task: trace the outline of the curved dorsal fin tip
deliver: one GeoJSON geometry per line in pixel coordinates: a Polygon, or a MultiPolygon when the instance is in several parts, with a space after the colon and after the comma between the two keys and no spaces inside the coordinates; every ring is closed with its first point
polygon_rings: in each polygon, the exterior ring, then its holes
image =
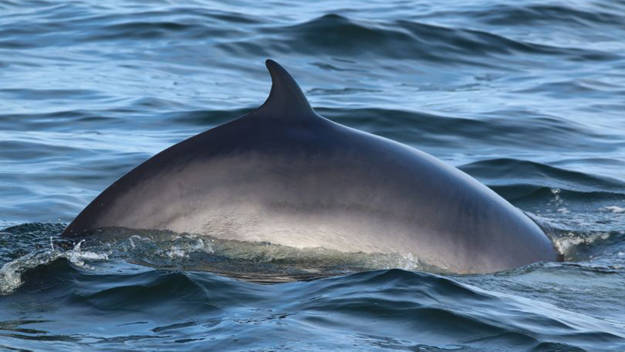
{"type": "Polygon", "coordinates": [[[278,68],[282,68],[277,62],[271,59],[266,59],[265,62],[265,64],[267,68],[270,72],[271,74],[271,71],[278,68]]]}
{"type": "Polygon", "coordinates": [[[297,84],[290,74],[279,64],[275,61],[271,59],[266,59],[265,64],[269,72],[272,79],[272,84],[287,84],[291,83],[299,88],[297,84]]]}
{"type": "Polygon", "coordinates": [[[268,59],[264,62],[271,76],[272,82],[272,87],[268,98],[259,110],[275,118],[287,118],[292,119],[315,116],[315,114],[299,86],[290,74],[279,64],[275,60],[268,59]]]}

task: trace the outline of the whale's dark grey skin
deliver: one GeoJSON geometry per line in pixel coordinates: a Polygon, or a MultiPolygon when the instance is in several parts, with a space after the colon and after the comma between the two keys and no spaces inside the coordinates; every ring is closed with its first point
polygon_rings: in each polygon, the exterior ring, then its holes
{"type": "Polygon", "coordinates": [[[555,261],[558,256],[552,243],[538,226],[523,213],[491,190],[463,172],[442,162],[430,155],[394,141],[337,124],[316,114],[292,77],[276,62],[267,59],[266,64],[273,82],[269,97],[260,108],[244,116],[183,141],[157,154],[115,182],[86,207],[64,232],[65,237],[82,237],[102,228],[163,230],[212,236],[218,239],[265,242],[298,248],[320,247],[344,252],[391,253],[412,258],[447,271],[459,273],[481,273],[498,271],[539,261],[555,261]]]}

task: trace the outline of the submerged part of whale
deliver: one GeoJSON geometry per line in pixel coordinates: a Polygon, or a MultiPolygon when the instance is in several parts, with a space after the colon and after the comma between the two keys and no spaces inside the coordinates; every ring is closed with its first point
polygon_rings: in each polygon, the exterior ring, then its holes
{"type": "Polygon", "coordinates": [[[301,249],[318,248],[348,253],[392,254],[412,258],[445,271],[460,273],[480,273],[498,271],[539,261],[555,261],[558,256],[551,241],[532,220],[497,194],[468,175],[430,155],[394,141],[337,124],[316,114],[293,78],[276,62],[267,59],[266,64],[273,82],[269,97],[260,108],[244,116],[183,141],[157,154],[119,179],[93,200],[65,230],[63,236],[85,236],[103,229],[160,230],[209,236],[217,239],[273,244],[301,249]]]}

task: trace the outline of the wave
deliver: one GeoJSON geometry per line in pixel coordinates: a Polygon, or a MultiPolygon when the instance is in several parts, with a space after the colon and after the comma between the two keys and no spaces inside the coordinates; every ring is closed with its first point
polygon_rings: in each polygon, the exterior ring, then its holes
{"type": "MultiPolygon", "coordinates": [[[[312,279],[365,271],[396,268],[441,273],[445,270],[422,263],[416,258],[387,254],[346,253],[320,248],[299,249],[262,242],[245,242],[185,234],[180,235],[164,231],[132,231],[120,229],[113,229],[79,242],[59,237],[65,224],[52,224],[30,223],[7,228],[0,232],[0,241],[7,244],[0,252],[0,288],[2,292],[9,293],[22,284],[21,275],[28,270],[64,258],[79,266],[87,266],[89,261],[122,261],[159,269],[210,272],[251,281],[268,283],[312,279]]],[[[620,247],[625,244],[620,231],[591,233],[581,232],[575,233],[570,230],[541,222],[566,260],[581,261],[604,257],[619,258],[620,247]]],[[[540,224],[541,218],[535,218],[540,224]]]]}
{"type": "MultiPolygon", "coordinates": [[[[577,26],[587,28],[591,26],[612,26],[625,30],[625,23],[622,16],[616,15],[617,11],[607,11],[605,7],[601,6],[585,7],[573,7],[560,4],[529,4],[521,6],[497,5],[488,8],[488,11],[475,11],[471,13],[464,13],[482,22],[495,25],[503,25],[507,26],[522,25],[557,24],[569,26],[577,26]]],[[[618,7],[618,3],[611,4],[618,7]]]]}
{"type": "MultiPolygon", "coordinates": [[[[80,10],[66,6],[53,6],[49,8],[50,14],[42,17],[27,12],[14,16],[15,20],[6,22],[0,28],[0,49],[28,49],[52,46],[65,47],[81,44],[109,42],[175,42],[178,51],[192,50],[184,45],[205,40],[210,47],[228,55],[267,56],[298,53],[307,55],[376,57],[390,59],[427,61],[435,64],[452,65],[464,64],[509,70],[504,61],[527,62],[526,56],[542,56],[559,57],[566,60],[609,61],[622,58],[615,53],[583,47],[569,47],[510,38],[495,31],[431,24],[426,17],[421,20],[396,19],[372,21],[331,12],[312,19],[276,24],[268,18],[249,16],[241,12],[210,9],[198,6],[183,7],[170,6],[161,11],[138,10],[119,13],[83,5],[80,10]],[[28,18],[29,26],[23,27],[22,17],[28,18]],[[485,60],[488,56],[499,60],[485,60]]],[[[519,15],[514,11],[523,11],[529,14],[557,13],[557,8],[535,9],[531,7],[523,8],[503,7],[510,14],[499,15],[509,19],[519,15]]],[[[587,21],[583,11],[571,16],[587,21]]],[[[487,22],[496,23],[496,18],[482,18],[487,22]]],[[[608,22],[609,17],[597,14],[598,18],[608,22]]],[[[547,60],[540,60],[543,65],[547,60]]]]}
{"type": "Polygon", "coordinates": [[[583,197],[590,195],[616,196],[625,200],[625,181],[603,176],[590,174],[578,171],[573,171],[532,161],[506,158],[498,158],[479,161],[460,166],[460,169],[483,181],[495,189],[504,192],[516,192],[536,195],[547,192],[552,193],[552,189],[558,189],[569,196],[576,195],[583,197]]]}
{"type": "Polygon", "coordinates": [[[256,37],[253,44],[249,41],[235,41],[219,44],[218,47],[232,53],[248,49],[253,53],[265,53],[267,49],[282,53],[295,51],[303,54],[346,55],[358,54],[359,57],[379,57],[430,61],[435,63],[454,64],[467,64],[481,66],[506,67],[492,61],[484,60],[484,56],[508,56],[507,60],[513,60],[512,54],[560,56],[567,59],[604,61],[621,58],[616,54],[586,48],[564,47],[533,43],[512,39],[496,34],[479,30],[448,27],[415,21],[397,20],[389,23],[354,20],[338,14],[331,13],[296,25],[273,27],[259,31],[271,38],[256,37]]]}
{"type": "MultiPolygon", "coordinates": [[[[5,296],[5,302],[19,301],[20,297],[33,296],[55,297],[64,303],[48,316],[66,316],[71,311],[98,313],[98,326],[121,337],[113,340],[89,326],[73,328],[73,336],[53,335],[54,327],[29,329],[30,321],[15,321],[9,326],[0,326],[0,330],[11,331],[17,339],[44,340],[51,336],[65,337],[71,343],[89,342],[91,347],[106,346],[139,336],[138,344],[157,342],[160,347],[175,343],[192,345],[200,341],[202,345],[228,343],[226,331],[236,331],[241,342],[239,347],[257,343],[258,328],[276,325],[281,326],[278,341],[285,341],[284,330],[297,335],[297,330],[305,326],[309,338],[338,338],[338,345],[355,343],[375,347],[407,349],[480,349],[485,346],[497,346],[502,349],[516,349],[541,350],[545,348],[559,348],[569,350],[576,348],[607,349],[625,345],[625,336],[617,324],[535,300],[500,292],[484,290],[455,278],[401,270],[372,271],[325,279],[276,285],[259,285],[223,278],[209,273],[135,269],[118,265],[114,270],[96,266],[91,269],[76,266],[66,259],[57,259],[47,264],[30,269],[23,275],[27,282],[20,290],[21,296],[5,296]],[[204,341],[200,336],[209,334],[213,341],[204,341]],[[75,332],[85,328],[90,329],[85,335],[75,332]],[[182,340],[181,335],[194,338],[182,340]]],[[[274,341],[272,331],[261,334],[265,344],[274,341]]]]}
{"type": "Polygon", "coordinates": [[[475,148],[501,146],[509,147],[513,146],[531,150],[539,146],[544,150],[569,150],[573,148],[588,149],[590,144],[594,150],[608,151],[625,144],[613,137],[594,132],[584,125],[555,116],[532,114],[521,111],[490,111],[487,116],[472,118],[393,109],[366,108],[362,109],[335,109],[319,108],[317,110],[323,115],[347,125],[417,146],[427,146],[464,149],[468,144],[475,148]]]}
{"type": "MultiPolygon", "coordinates": [[[[617,282],[606,280],[623,274],[616,264],[625,243],[620,233],[582,237],[570,234],[560,236],[555,243],[579,252],[581,262],[538,263],[490,275],[461,275],[447,276],[401,269],[369,270],[377,265],[375,256],[356,256],[316,250],[302,251],[272,246],[266,243],[246,244],[187,236],[135,236],[106,243],[83,241],[76,243],[58,237],[65,224],[32,224],[14,226],[0,231],[0,259],[5,262],[0,270],[0,311],[10,312],[35,298],[48,307],[43,319],[66,321],[68,316],[98,316],[98,325],[108,332],[102,335],[90,325],[73,326],[71,335],[59,334],[56,325],[24,320],[0,322],[0,335],[7,334],[18,341],[63,341],[105,348],[132,340],[134,348],[152,340],[163,346],[201,343],[208,346],[201,336],[208,334],[214,338],[211,343],[228,343],[222,332],[236,331],[242,340],[254,339],[258,332],[244,328],[280,325],[295,334],[303,327],[317,338],[333,338],[349,330],[348,344],[405,349],[481,349],[487,346],[509,349],[541,350],[549,348],[607,350],[625,347],[625,337],[619,323],[599,312],[595,314],[560,304],[556,296],[536,289],[532,280],[544,280],[552,285],[566,275],[604,283],[617,282]],[[249,279],[267,283],[282,282],[284,278],[306,280],[260,286],[249,279]],[[610,259],[603,260],[593,248],[610,252],[610,259]],[[346,265],[360,264],[359,273],[350,273],[346,265]],[[238,280],[220,276],[231,274],[233,269],[239,270],[238,280]],[[329,270],[325,273],[307,271],[303,277],[301,268],[329,270]],[[256,276],[261,271],[270,276],[256,276]]],[[[397,267],[396,258],[383,258],[390,267],[397,267]]],[[[263,341],[273,341],[265,332],[263,341]]],[[[565,281],[562,291],[572,284],[565,281]]],[[[609,293],[612,286],[601,288],[609,293]]]]}
{"type": "Polygon", "coordinates": [[[76,264],[82,265],[84,259],[111,260],[120,260],[161,269],[196,270],[212,272],[258,282],[278,282],[309,279],[382,268],[399,268],[438,271],[442,270],[422,263],[417,259],[390,254],[347,253],[321,248],[310,248],[300,249],[263,242],[245,242],[185,234],[180,235],[166,231],[134,231],[119,229],[112,229],[77,243],[69,239],[60,238],[59,234],[64,228],[63,224],[41,224],[33,223],[7,228],[0,234],[9,246],[0,255],[0,263],[4,263],[0,272],[0,291],[10,292],[21,285],[20,273],[41,265],[45,265],[60,258],[65,258],[76,264]]]}
{"type": "Polygon", "coordinates": [[[123,11],[119,8],[110,8],[94,6],[84,3],[68,4],[60,5],[53,2],[42,1],[32,6],[30,11],[24,11],[23,6],[7,6],[13,21],[6,21],[0,28],[0,48],[19,49],[43,48],[51,46],[67,47],[82,43],[94,42],[173,39],[186,40],[217,38],[240,37],[244,32],[237,30],[240,26],[257,24],[261,20],[241,12],[235,12],[196,6],[167,6],[161,10],[129,9],[123,11]],[[19,26],[25,18],[29,21],[29,26],[19,26]]]}

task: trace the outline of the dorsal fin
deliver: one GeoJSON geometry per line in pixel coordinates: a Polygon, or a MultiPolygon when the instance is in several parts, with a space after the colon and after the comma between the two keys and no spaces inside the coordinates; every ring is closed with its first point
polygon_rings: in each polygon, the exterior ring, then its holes
{"type": "Polygon", "coordinates": [[[262,106],[254,112],[267,118],[286,119],[305,119],[317,117],[297,83],[287,71],[280,65],[271,59],[266,59],[266,66],[271,76],[272,82],[272,87],[269,96],[262,106]]]}

